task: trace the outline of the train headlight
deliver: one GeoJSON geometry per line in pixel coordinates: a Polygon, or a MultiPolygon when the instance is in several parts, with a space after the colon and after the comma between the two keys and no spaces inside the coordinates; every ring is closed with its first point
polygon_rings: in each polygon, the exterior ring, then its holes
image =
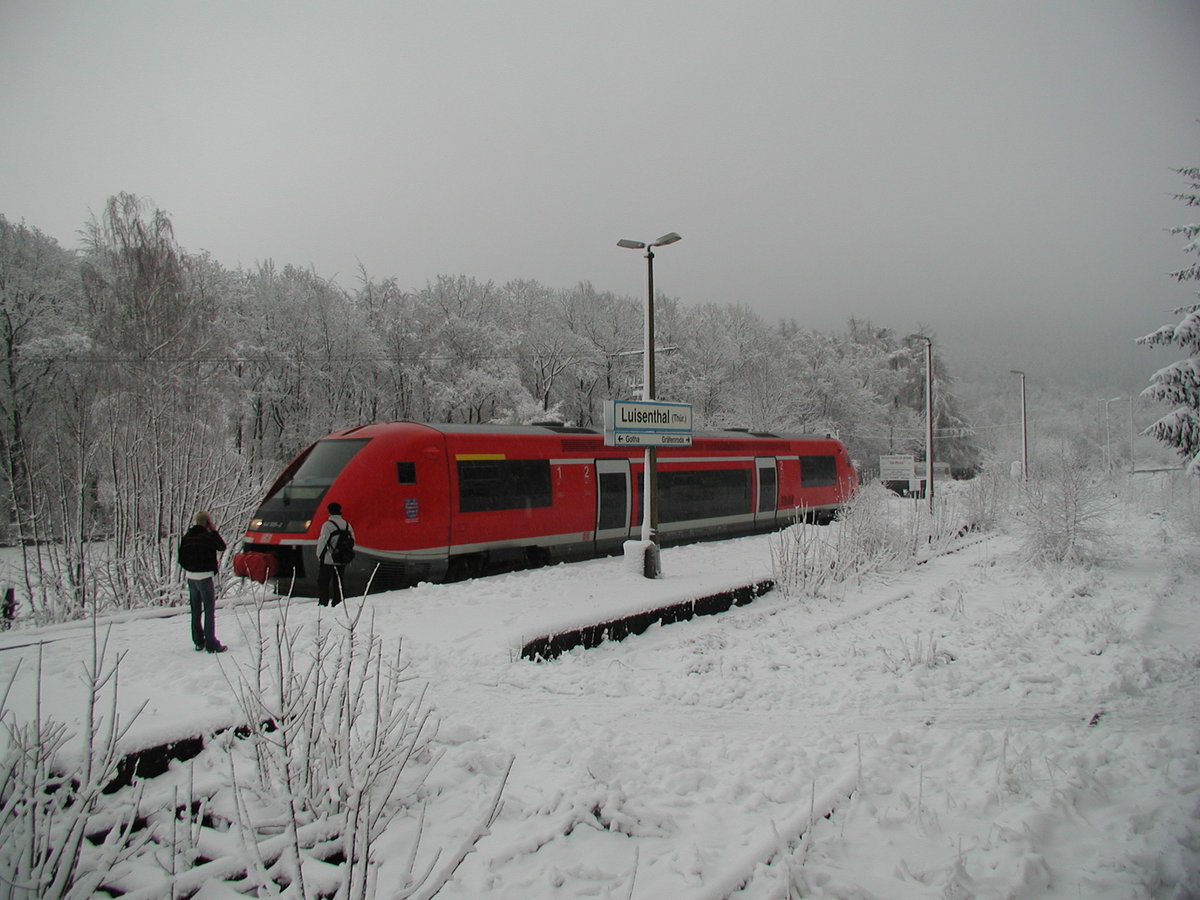
{"type": "Polygon", "coordinates": [[[249,530],[256,531],[260,529],[262,525],[262,519],[255,519],[250,522],[249,530]]]}

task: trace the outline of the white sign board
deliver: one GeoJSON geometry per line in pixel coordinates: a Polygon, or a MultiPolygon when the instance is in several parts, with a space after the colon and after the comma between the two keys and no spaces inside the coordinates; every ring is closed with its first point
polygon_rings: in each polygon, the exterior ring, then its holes
{"type": "Polygon", "coordinates": [[[885,482],[896,481],[909,481],[915,479],[915,464],[913,455],[881,455],[880,460],[880,480],[885,482]]]}
{"type": "Polygon", "coordinates": [[[692,442],[692,408],[691,404],[654,401],[620,401],[608,401],[605,405],[605,444],[611,446],[690,446],[692,442]]]}

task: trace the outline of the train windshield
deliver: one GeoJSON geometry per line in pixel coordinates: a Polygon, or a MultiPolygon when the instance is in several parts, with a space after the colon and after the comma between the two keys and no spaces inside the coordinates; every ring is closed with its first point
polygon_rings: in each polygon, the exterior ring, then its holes
{"type": "Polygon", "coordinates": [[[321,500],[330,486],[354,455],[367,443],[367,439],[330,439],[316,442],[305,455],[292,464],[276,482],[260,507],[251,526],[252,531],[303,532],[317,512],[321,500]]]}

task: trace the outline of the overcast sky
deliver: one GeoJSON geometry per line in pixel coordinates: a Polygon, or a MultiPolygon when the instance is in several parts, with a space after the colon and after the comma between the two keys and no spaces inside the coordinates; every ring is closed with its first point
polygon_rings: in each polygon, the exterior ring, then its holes
{"type": "Polygon", "coordinates": [[[928,325],[960,377],[1025,369],[1032,380],[1088,377],[1099,395],[1138,390],[1172,354],[1135,347],[1131,340],[1175,318],[1168,311],[1195,298],[1165,275],[1191,261],[1165,229],[1196,215],[1169,195],[1186,187],[1171,168],[1200,164],[1200,0],[950,2],[557,0],[338,2],[80,2],[0,0],[0,213],[77,247],[79,227],[117,191],[140,194],[171,215],[180,244],[233,266],[265,260],[304,265],[353,287],[360,260],[370,275],[416,289],[443,273],[502,281],[526,277],[558,289],[589,280],[599,289],[643,297],[646,262],[617,239],[650,240],[674,230],[685,238],[656,255],[656,287],[686,303],[742,303],[766,317],[837,331],[851,314],[906,333],[928,325]]]}

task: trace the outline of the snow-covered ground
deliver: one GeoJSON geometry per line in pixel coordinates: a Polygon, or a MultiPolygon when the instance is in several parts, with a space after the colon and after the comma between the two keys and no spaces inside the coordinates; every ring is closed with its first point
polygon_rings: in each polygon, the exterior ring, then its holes
{"type": "MultiPolygon", "coordinates": [[[[1113,521],[1121,550],[1102,567],[1046,571],[1020,565],[1011,532],[970,537],[958,550],[911,569],[844,586],[834,598],[787,599],[775,591],[743,607],[536,663],[519,658],[520,646],[532,637],[771,576],[771,536],[663,550],[664,578],[650,583],[613,558],[368,597],[359,629],[371,625],[388,653],[401,652],[439,727],[418,794],[426,802],[417,869],[440,848],[439,866],[482,831],[438,898],[791,898],[1200,898],[1200,539],[1191,520],[1167,517],[1143,506],[1121,509],[1113,521]],[[491,801],[502,785],[501,805],[486,828],[491,801]]],[[[125,718],[145,703],[122,745],[131,750],[239,723],[245,718],[230,686],[248,666],[259,629],[287,614],[288,627],[307,637],[345,622],[358,603],[330,612],[305,599],[286,605],[266,598],[257,586],[232,585],[218,619],[218,634],[232,649],[219,657],[192,651],[186,616],[128,615],[108,631],[109,659],[122,652],[118,706],[125,718]]],[[[42,711],[81,731],[84,701],[79,672],[93,645],[88,626],[65,625],[0,635],[0,685],[15,679],[7,701],[11,722],[32,717],[40,652],[42,711]]],[[[220,767],[231,742],[214,741],[202,756],[145,785],[145,802],[163,804],[220,767]]],[[[416,831],[415,803],[379,841],[379,897],[392,896],[416,831]]],[[[166,876],[160,868],[126,875],[150,897],[166,876]]],[[[212,882],[199,896],[229,897],[233,888],[212,882]]]]}

